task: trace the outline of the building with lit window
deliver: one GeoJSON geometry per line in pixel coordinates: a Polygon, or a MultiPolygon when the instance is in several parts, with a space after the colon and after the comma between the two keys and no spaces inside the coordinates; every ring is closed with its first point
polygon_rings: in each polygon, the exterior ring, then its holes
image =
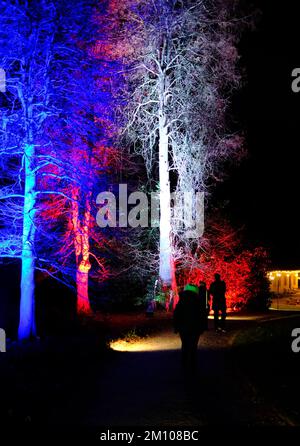
{"type": "Polygon", "coordinates": [[[275,270],[268,272],[268,277],[270,281],[270,290],[275,293],[280,294],[284,294],[292,292],[298,291],[299,288],[300,270],[275,270]]]}

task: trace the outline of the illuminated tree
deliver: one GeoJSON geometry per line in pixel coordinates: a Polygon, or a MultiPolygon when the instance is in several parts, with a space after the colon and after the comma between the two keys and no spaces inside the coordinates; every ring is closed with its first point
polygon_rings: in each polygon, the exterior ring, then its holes
{"type": "Polygon", "coordinates": [[[178,263],[177,279],[180,286],[184,286],[187,283],[193,283],[198,284],[200,280],[206,281],[208,288],[213,281],[215,273],[219,273],[226,282],[227,294],[227,307],[232,310],[239,310],[245,307],[258,310],[267,309],[269,297],[268,283],[266,274],[269,265],[268,254],[266,250],[262,247],[245,247],[245,241],[242,231],[233,229],[228,223],[220,218],[215,218],[208,221],[208,229],[205,236],[195,251],[184,257],[182,256],[178,263]]]}
{"type": "MultiPolygon", "coordinates": [[[[18,1],[1,3],[0,22],[3,43],[0,49],[0,64],[7,73],[7,92],[2,98],[0,143],[1,164],[0,215],[1,227],[0,256],[21,259],[21,292],[19,338],[24,339],[36,334],[35,321],[34,272],[36,268],[54,275],[61,267],[55,256],[56,248],[61,240],[61,229],[58,224],[55,232],[47,231],[47,225],[44,219],[45,211],[53,202],[53,198],[67,200],[76,207],[79,199],[74,192],[74,185],[78,179],[74,173],[78,170],[78,164],[72,158],[66,159],[66,146],[59,134],[59,126],[65,128],[67,120],[75,122],[74,111],[69,106],[76,96],[81,79],[77,75],[87,59],[85,51],[78,43],[85,37],[92,11],[89,2],[78,2],[75,8],[63,1],[37,0],[36,2],[18,1]]],[[[83,125],[82,133],[88,128],[87,110],[83,109],[83,117],[77,125],[83,125]]],[[[83,102],[82,96],[76,104],[79,110],[83,102]]],[[[86,255],[81,251],[80,256],[86,255]]]]}
{"type": "MultiPolygon", "coordinates": [[[[235,67],[238,59],[236,47],[237,36],[236,27],[229,17],[234,11],[234,2],[220,0],[215,2],[194,0],[184,2],[172,0],[159,0],[154,2],[136,1],[128,1],[121,9],[125,17],[125,24],[119,32],[119,40],[128,48],[126,77],[128,84],[128,101],[125,109],[127,122],[126,130],[130,141],[134,144],[134,151],[144,157],[148,176],[158,182],[160,197],[159,275],[165,287],[175,287],[175,261],[179,254],[178,250],[185,237],[186,231],[178,231],[178,226],[172,217],[171,192],[207,191],[208,179],[212,182],[220,180],[222,163],[238,155],[241,141],[236,135],[227,135],[225,117],[231,91],[240,81],[235,67]]],[[[186,240],[187,248],[180,248],[183,255],[189,249],[190,241],[186,240]]]]}
{"type": "Polygon", "coordinates": [[[68,98],[68,104],[62,103],[64,116],[60,121],[60,128],[58,142],[59,148],[64,147],[64,164],[65,174],[70,180],[60,186],[65,189],[65,197],[58,206],[57,212],[64,211],[66,219],[65,230],[63,235],[64,243],[59,252],[64,265],[70,264],[75,256],[76,268],[77,307],[79,312],[89,313],[90,309],[88,291],[89,277],[92,275],[97,283],[104,281],[112,272],[108,267],[107,257],[113,242],[114,233],[112,227],[106,231],[98,227],[95,219],[96,213],[95,205],[98,193],[107,189],[114,178],[119,165],[119,152],[113,145],[117,130],[114,120],[115,99],[111,93],[112,87],[122,81],[119,74],[121,70],[120,63],[107,55],[107,50],[100,53],[97,49],[99,38],[106,42],[108,31],[104,32],[101,26],[101,21],[105,16],[106,8],[99,8],[99,10],[94,10],[91,19],[94,31],[90,27],[86,27],[86,35],[81,37],[80,47],[84,49],[86,56],[83,62],[78,61],[78,67],[73,74],[73,83],[77,86],[68,98]],[[91,274],[92,262],[95,266],[91,274]]]}
{"type": "Polygon", "coordinates": [[[2,119],[1,140],[1,150],[2,170],[5,174],[1,191],[1,222],[5,229],[1,231],[1,256],[20,257],[22,264],[19,338],[26,338],[35,333],[34,302],[35,240],[37,225],[36,221],[38,196],[40,192],[37,187],[37,175],[39,167],[36,163],[37,157],[36,148],[41,142],[40,134],[44,122],[48,115],[54,113],[49,102],[50,92],[49,64],[52,56],[55,27],[54,21],[55,9],[52,3],[43,6],[44,17],[39,16],[38,10],[20,4],[11,2],[7,5],[1,3],[1,28],[5,33],[4,44],[1,48],[1,64],[7,73],[7,85],[6,104],[1,110],[2,119]]]}
{"type": "Polygon", "coordinates": [[[50,197],[50,205],[42,213],[42,218],[48,233],[57,233],[58,244],[53,251],[49,265],[50,269],[52,264],[52,274],[61,279],[66,283],[71,285],[76,284],[77,298],[77,309],[79,313],[87,313],[91,312],[88,289],[91,273],[96,283],[102,282],[107,279],[110,274],[107,259],[109,253],[113,234],[110,227],[110,234],[97,226],[96,219],[96,197],[99,192],[106,189],[110,172],[116,165],[116,155],[114,149],[102,145],[99,143],[87,145],[86,135],[81,135],[79,129],[74,138],[68,128],[61,131],[59,140],[61,146],[65,147],[65,160],[59,174],[61,180],[56,186],[64,195],[58,198],[54,195],[50,197]],[[67,139],[62,138],[63,133],[67,139]],[[53,269],[53,265],[58,266],[53,269]],[[68,181],[63,180],[67,177],[68,181]]]}

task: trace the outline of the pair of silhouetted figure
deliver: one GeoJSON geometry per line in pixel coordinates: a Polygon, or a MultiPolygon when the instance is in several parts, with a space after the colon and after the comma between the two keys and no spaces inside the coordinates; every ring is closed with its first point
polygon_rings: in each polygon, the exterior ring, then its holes
{"type": "Polygon", "coordinates": [[[182,343],[182,361],[185,368],[195,370],[197,363],[197,348],[200,336],[207,328],[207,318],[210,310],[209,305],[210,298],[212,295],[212,307],[214,311],[214,319],[216,331],[225,331],[226,307],[226,300],[225,296],[226,290],[226,284],[221,279],[220,274],[215,274],[215,280],[207,291],[205,282],[201,281],[198,286],[192,285],[186,285],[184,291],[179,294],[179,301],[174,311],[174,329],[175,333],[179,333],[182,343]],[[221,312],[221,320],[218,319],[221,312]]]}

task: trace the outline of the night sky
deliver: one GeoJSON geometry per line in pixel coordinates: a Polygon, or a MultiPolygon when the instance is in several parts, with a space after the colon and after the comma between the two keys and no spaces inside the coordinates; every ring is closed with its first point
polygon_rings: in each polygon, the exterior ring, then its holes
{"type": "Polygon", "coordinates": [[[234,109],[235,119],[245,133],[248,156],[239,167],[234,169],[227,181],[221,185],[218,192],[223,200],[228,200],[227,212],[235,226],[245,226],[247,240],[256,245],[261,244],[270,249],[271,257],[274,267],[289,268],[300,268],[300,247],[298,205],[299,196],[300,140],[300,94],[293,93],[291,87],[292,78],[291,73],[294,68],[300,67],[299,18],[300,7],[295,0],[281,2],[256,0],[252,2],[261,12],[254,31],[245,32],[240,45],[241,65],[245,72],[245,85],[234,100],[234,109]]]}

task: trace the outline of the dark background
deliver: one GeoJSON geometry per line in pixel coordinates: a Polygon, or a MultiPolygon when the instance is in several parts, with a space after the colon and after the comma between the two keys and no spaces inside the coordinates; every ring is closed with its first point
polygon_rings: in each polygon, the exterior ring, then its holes
{"type": "Polygon", "coordinates": [[[240,44],[241,66],[244,72],[244,86],[236,96],[233,105],[234,118],[245,134],[248,155],[238,168],[233,169],[225,182],[219,186],[217,193],[221,199],[228,201],[227,214],[233,223],[238,227],[244,226],[246,237],[250,243],[263,245],[270,249],[273,266],[281,268],[300,268],[300,245],[298,207],[299,194],[300,136],[299,120],[300,116],[300,94],[292,93],[291,84],[293,79],[291,75],[293,69],[300,67],[300,44],[299,31],[300,7],[298,0],[288,0],[283,2],[255,0],[251,2],[253,11],[260,10],[255,20],[255,28],[244,33],[240,44]]]}

